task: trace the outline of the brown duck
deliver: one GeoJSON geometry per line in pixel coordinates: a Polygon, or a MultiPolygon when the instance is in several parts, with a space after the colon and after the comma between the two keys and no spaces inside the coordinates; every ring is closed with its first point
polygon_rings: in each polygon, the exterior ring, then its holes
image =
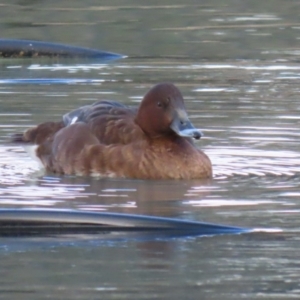
{"type": "Polygon", "coordinates": [[[137,109],[130,108],[122,104],[111,101],[100,101],[90,105],[81,107],[64,115],[61,122],[46,122],[28,130],[23,134],[16,134],[13,139],[16,142],[36,144],[35,153],[47,171],[61,174],[94,175],[105,177],[116,177],[146,179],[191,179],[210,178],[212,174],[212,165],[207,155],[195,146],[193,139],[200,139],[202,135],[200,131],[193,127],[187,116],[182,95],[178,88],[170,83],[161,83],[156,85],[148,91],[137,109]]]}

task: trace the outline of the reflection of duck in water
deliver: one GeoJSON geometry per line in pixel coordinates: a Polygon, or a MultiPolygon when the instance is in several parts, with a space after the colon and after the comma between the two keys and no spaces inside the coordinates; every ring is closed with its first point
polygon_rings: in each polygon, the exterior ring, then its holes
{"type": "Polygon", "coordinates": [[[106,177],[120,177],[146,179],[187,179],[208,178],[212,177],[212,167],[209,158],[193,144],[192,138],[198,139],[202,136],[200,131],[194,128],[188,118],[181,93],[173,84],[163,83],[155,86],[145,95],[138,109],[132,109],[119,103],[108,101],[100,101],[92,105],[82,107],[63,116],[63,122],[46,122],[28,130],[23,134],[18,134],[14,136],[14,141],[33,143],[38,145],[35,153],[47,170],[52,172],[64,174],[95,175],[106,177]]]}

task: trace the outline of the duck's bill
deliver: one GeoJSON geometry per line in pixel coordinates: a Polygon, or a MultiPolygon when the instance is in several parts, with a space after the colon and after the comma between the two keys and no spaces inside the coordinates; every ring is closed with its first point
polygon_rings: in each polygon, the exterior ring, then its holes
{"type": "Polygon", "coordinates": [[[188,120],[175,119],[172,123],[170,128],[180,136],[184,137],[188,137],[196,139],[200,139],[203,135],[203,133],[192,125],[192,123],[188,120]]]}

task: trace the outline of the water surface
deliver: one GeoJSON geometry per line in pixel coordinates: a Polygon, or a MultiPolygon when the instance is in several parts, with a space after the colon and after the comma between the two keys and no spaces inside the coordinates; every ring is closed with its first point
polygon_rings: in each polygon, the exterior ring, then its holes
{"type": "Polygon", "coordinates": [[[298,46],[300,36],[296,1],[244,2],[226,0],[221,6],[219,1],[172,3],[167,1],[142,5],[136,1],[111,1],[100,6],[97,1],[75,1],[71,8],[68,0],[48,3],[30,1],[3,5],[2,10],[3,17],[0,26],[6,38],[27,38],[66,43],[126,54],[129,58],[108,64],[69,60],[0,60],[0,207],[49,207],[155,215],[257,228],[280,228],[283,232],[203,237],[146,239],[132,234],[107,234],[99,236],[74,236],[35,238],[0,238],[0,253],[2,257],[0,290],[2,298],[42,299],[46,298],[69,299],[113,298],[136,299],[242,299],[280,299],[299,298],[299,267],[297,261],[300,225],[299,218],[299,126],[299,85],[300,71],[298,46]],[[46,175],[27,155],[23,149],[9,143],[9,136],[45,120],[59,120],[64,113],[76,107],[102,99],[116,100],[128,105],[138,105],[146,91],[154,84],[163,81],[172,81],[182,90],[191,121],[206,134],[197,144],[209,155],[213,163],[214,177],[212,181],[152,181],[112,179],[46,175]]]}

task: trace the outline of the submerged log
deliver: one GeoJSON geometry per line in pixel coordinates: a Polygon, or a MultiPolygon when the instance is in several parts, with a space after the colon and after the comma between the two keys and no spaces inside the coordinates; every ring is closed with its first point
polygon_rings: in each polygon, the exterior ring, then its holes
{"type": "Polygon", "coordinates": [[[120,54],[109,52],[101,51],[93,49],[72,46],[63,44],[55,43],[43,42],[26,40],[4,39],[0,39],[0,57],[7,58],[23,58],[46,57],[76,58],[80,57],[84,58],[112,60],[123,58],[126,56],[120,54]]]}
{"type": "Polygon", "coordinates": [[[61,209],[0,209],[0,236],[26,236],[52,234],[64,234],[68,233],[77,234],[97,234],[103,232],[151,232],[157,235],[162,234],[166,237],[177,236],[195,236],[225,234],[236,234],[253,232],[253,230],[249,228],[238,227],[209,223],[192,221],[173,218],[169,218],[141,215],[126,214],[122,213],[100,212],[61,209]]]}

